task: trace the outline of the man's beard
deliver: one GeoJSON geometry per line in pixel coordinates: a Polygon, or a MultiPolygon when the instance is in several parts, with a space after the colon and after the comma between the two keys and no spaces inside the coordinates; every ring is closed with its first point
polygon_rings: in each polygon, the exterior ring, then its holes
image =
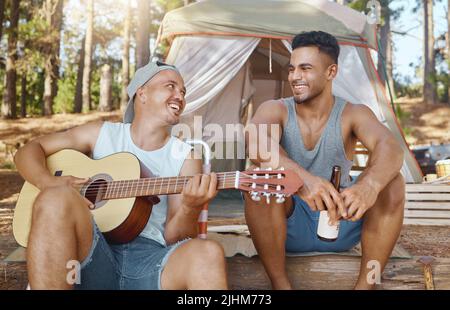
{"type": "Polygon", "coordinates": [[[323,89],[319,90],[321,91],[311,92],[311,93],[298,96],[296,96],[294,95],[293,97],[296,104],[302,104],[315,98],[320,95],[323,91],[323,89]]]}
{"type": "Polygon", "coordinates": [[[319,94],[308,94],[304,95],[296,96],[294,94],[294,99],[295,103],[300,104],[302,104],[316,97],[319,94]]]}

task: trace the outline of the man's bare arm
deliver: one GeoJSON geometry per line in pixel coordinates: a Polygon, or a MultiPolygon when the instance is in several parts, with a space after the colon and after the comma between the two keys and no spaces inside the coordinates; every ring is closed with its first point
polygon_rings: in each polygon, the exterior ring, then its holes
{"type": "Polygon", "coordinates": [[[379,193],[399,172],[403,165],[404,153],[398,142],[390,131],[386,127],[381,124],[373,113],[368,107],[360,105],[355,105],[351,108],[357,111],[355,117],[352,117],[353,121],[353,131],[358,140],[367,148],[370,154],[369,161],[365,170],[358,178],[358,183],[362,183],[366,184],[374,189],[379,193]]]}
{"type": "Polygon", "coordinates": [[[350,110],[352,123],[351,128],[353,133],[356,137],[368,150],[370,155],[368,164],[363,173],[359,176],[356,184],[348,188],[342,192],[345,204],[348,209],[348,217],[354,220],[359,220],[364,214],[375,202],[379,193],[399,172],[402,166],[404,153],[402,149],[391,132],[386,127],[381,124],[371,110],[367,107],[363,105],[351,105],[350,110]]]}
{"type": "Polygon", "coordinates": [[[86,154],[92,152],[101,127],[104,122],[94,122],[88,124],[76,127],[63,132],[51,134],[34,139],[18,150],[14,158],[17,169],[24,179],[42,190],[43,188],[52,184],[55,179],[47,170],[46,161],[46,157],[54,153],[63,149],[73,149],[86,154]]]}
{"type": "Polygon", "coordinates": [[[190,158],[186,159],[180,172],[180,176],[194,176],[186,185],[181,194],[168,196],[168,209],[164,237],[167,243],[171,244],[188,237],[195,237],[198,233],[198,218],[203,205],[214,197],[217,193],[217,178],[215,173],[208,175],[201,175],[202,171],[202,161],[194,157],[192,152],[190,158]]]}

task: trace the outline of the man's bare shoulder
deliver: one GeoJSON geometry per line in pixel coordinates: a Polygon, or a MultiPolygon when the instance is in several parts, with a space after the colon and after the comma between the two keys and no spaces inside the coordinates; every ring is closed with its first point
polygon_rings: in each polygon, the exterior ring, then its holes
{"type": "Polygon", "coordinates": [[[281,99],[271,99],[273,100],[268,100],[261,103],[258,109],[271,109],[276,108],[286,110],[286,107],[281,99]]]}
{"type": "Polygon", "coordinates": [[[343,112],[345,118],[345,116],[352,118],[360,116],[360,117],[365,116],[371,115],[375,116],[374,112],[365,104],[361,103],[356,103],[347,102],[343,112]]]}
{"type": "Polygon", "coordinates": [[[254,121],[262,122],[266,121],[271,123],[276,122],[281,123],[284,119],[287,114],[287,109],[280,98],[276,100],[269,100],[264,102],[260,104],[256,112],[254,117],[254,121]]]}

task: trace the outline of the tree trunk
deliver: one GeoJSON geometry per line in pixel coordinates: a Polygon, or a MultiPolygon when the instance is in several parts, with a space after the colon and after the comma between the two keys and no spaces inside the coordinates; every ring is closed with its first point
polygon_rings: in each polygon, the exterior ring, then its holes
{"type": "Polygon", "coordinates": [[[47,33],[49,44],[46,50],[45,71],[44,92],[43,101],[44,105],[42,111],[42,115],[49,115],[53,114],[53,101],[57,91],[57,85],[59,74],[59,63],[60,35],[62,24],[62,20],[63,0],[46,0],[44,3],[44,8],[48,30],[47,33]]]}
{"type": "Polygon", "coordinates": [[[98,111],[112,111],[112,75],[111,66],[107,64],[103,64],[101,72],[100,89],[100,99],[98,111]]]}
{"type": "Polygon", "coordinates": [[[377,68],[381,81],[385,86],[389,86],[393,97],[395,97],[393,78],[392,55],[392,39],[390,25],[390,9],[387,7],[383,7],[382,12],[384,19],[384,23],[380,29],[380,47],[377,68]],[[383,69],[383,62],[386,67],[383,69]],[[386,69],[386,77],[385,75],[385,71],[386,69]],[[385,84],[388,83],[388,85],[385,84]]]}
{"type": "Polygon", "coordinates": [[[85,51],[85,37],[83,37],[83,39],[81,43],[81,50],[79,55],[78,64],[77,78],[76,85],[75,93],[74,106],[74,113],[81,113],[82,111],[82,85],[83,79],[85,51]]]}
{"type": "Polygon", "coordinates": [[[150,13],[149,0],[138,0],[138,22],[136,40],[137,59],[136,68],[137,69],[145,65],[149,62],[150,58],[149,41],[150,23],[151,19],[149,17],[150,13]]]}
{"type": "Polygon", "coordinates": [[[424,77],[424,81],[423,92],[424,102],[432,104],[436,103],[436,83],[435,81],[436,77],[435,62],[434,45],[433,22],[433,0],[423,0],[424,12],[424,77]]]}
{"type": "Polygon", "coordinates": [[[0,43],[2,38],[3,23],[5,7],[5,0],[0,0],[0,43]]]}
{"type": "Polygon", "coordinates": [[[20,100],[21,104],[21,117],[24,118],[26,117],[26,111],[27,93],[27,84],[26,71],[25,71],[22,76],[21,79],[21,96],[20,100]]]}
{"type": "Polygon", "coordinates": [[[90,92],[91,80],[91,68],[93,48],[93,30],[94,8],[94,0],[88,0],[88,4],[87,13],[88,16],[87,21],[87,26],[85,44],[84,67],[83,74],[82,91],[83,111],[88,111],[92,109],[91,104],[91,96],[90,92]]]}
{"type": "Polygon", "coordinates": [[[19,8],[20,0],[12,0],[11,7],[11,13],[9,30],[8,41],[8,48],[6,62],[6,82],[1,113],[4,118],[16,118],[17,115],[16,110],[16,99],[17,101],[16,84],[17,75],[16,71],[17,49],[18,26],[19,14],[19,8]]]}
{"type": "Polygon", "coordinates": [[[122,58],[122,82],[121,99],[120,108],[123,112],[127,104],[128,100],[127,87],[129,83],[129,61],[130,39],[131,13],[131,5],[130,0],[127,3],[127,10],[124,27],[124,42],[122,58]]]}

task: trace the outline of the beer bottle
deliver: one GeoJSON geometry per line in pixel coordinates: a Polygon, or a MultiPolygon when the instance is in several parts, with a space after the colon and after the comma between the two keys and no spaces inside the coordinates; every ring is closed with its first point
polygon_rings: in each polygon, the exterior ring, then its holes
{"type": "MultiPolygon", "coordinates": [[[[334,225],[329,225],[329,219],[328,212],[328,210],[320,211],[319,221],[318,226],[317,235],[320,240],[328,242],[332,242],[336,240],[338,236],[339,230],[339,222],[334,225]]],[[[337,165],[333,167],[330,181],[339,193],[340,187],[341,171],[341,167],[337,165]]]]}

